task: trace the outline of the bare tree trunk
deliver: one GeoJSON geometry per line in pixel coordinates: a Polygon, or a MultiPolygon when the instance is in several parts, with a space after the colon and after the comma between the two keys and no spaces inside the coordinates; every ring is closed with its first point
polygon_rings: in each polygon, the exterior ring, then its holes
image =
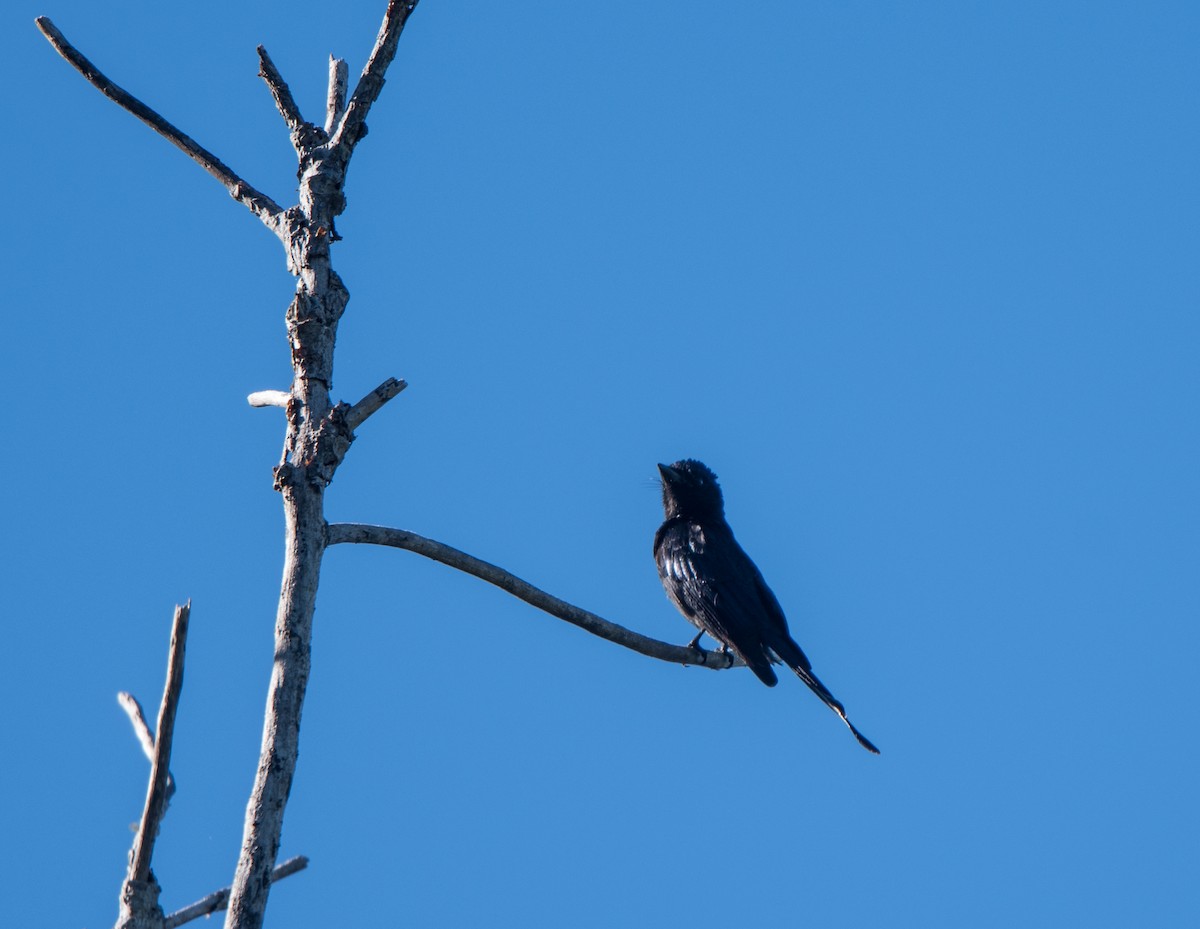
{"type": "Polygon", "coordinates": [[[234,877],[226,926],[261,925],[271,881],[270,876],[278,854],[283,817],[291,788],[298,754],[301,712],[311,666],[311,633],[320,568],[324,547],[323,490],[309,485],[289,485],[283,490],[286,524],[285,559],[281,594],[275,629],[276,653],[270,681],[259,764],[246,813],[242,850],[234,877]]]}
{"type": "Polygon", "coordinates": [[[352,410],[344,405],[330,406],[336,328],[350,295],[329,262],[335,219],[345,208],[345,169],[356,144],[365,133],[365,117],[383,85],[383,73],[393,58],[401,31],[416,1],[389,5],[372,53],[350,101],[346,102],[345,66],[331,61],[325,128],[303,121],[287,86],[264,49],[259,48],[261,72],[289,129],[302,168],[299,204],[286,212],[280,230],[288,255],[290,271],[298,276],[297,291],[286,315],[294,378],[286,408],[288,421],[283,460],[275,470],[275,485],[282,493],[286,527],[285,560],[275,630],[275,659],[269,687],[260,758],[246,814],[242,848],[234,878],[226,922],[227,929],[259,929],[262,923],[281,837],[283,817],[297,764],[301,713],[311,666],[312,626],[322,558],[326,543],[326,524],[323,512],[324,491],[354,438],[347,414],[354,412],[353,426],[369,415],[372,396],[389,400],[386,384],[352,410]]]}

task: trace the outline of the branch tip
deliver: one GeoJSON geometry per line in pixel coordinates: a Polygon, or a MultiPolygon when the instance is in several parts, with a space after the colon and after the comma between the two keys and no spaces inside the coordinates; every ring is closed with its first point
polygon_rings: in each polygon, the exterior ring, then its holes
{"type": "Polygon", "coordinates": [[[302,117],[297,104],[288,86],[263,45],[258,45],[256,50],[259,57],[260,67],[259,75],[266,83],[278,110],[290,131],[294,148],[300,153],[303,146],[307,145],[310,141],[307,137],[306,129],[312,130],[302,117]]]}
{"type": "Polygon", "coordinates": [[[389,378],[373,391],[349,409],[345,415],[345,420],[348,430],[353,431],[385,404],[409,386],[404,379],[389,378]]]}
{"type": "Polygon", "coordinates": [[[369,111],[382,89],[386,72],[394,57],[400,37],[408,18],[417,5],[417,0],[390,0],[374,46],[344,113],[337,126],[331,134],[331,146],[344,146],[351,150],[364,135],[364,124],[369,111]]]}
{"type": "Polygon", "coordinates": [[[248,404],[253,407],[287,407],[288,403],[292,396],[289,392],[277,390],[264,390],[250,393],[247,397],[248,404]]]}
{"type": "Polygon", "coordinates": [[[346,62],[331,55],[329,63],[329,80],[327,96],[326,119],[324,127],[326,134],[332,136],[345,111],[348,82],[348,67],[346,62]]]}

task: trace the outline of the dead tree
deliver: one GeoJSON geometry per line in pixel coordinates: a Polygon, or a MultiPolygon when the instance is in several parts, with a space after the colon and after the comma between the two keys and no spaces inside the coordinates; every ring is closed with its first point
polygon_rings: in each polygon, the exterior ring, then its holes
{"type": "Polygon", "coordinates": [[[153,838],[165,807],[171,733],[180,684],[188,608],[177,613],[168,680],[156,737],[140,732],[153,761],[150,792],[122,894],[120,927],[172,927],[227,905],[228,929],[259,929],[272,881],[303,866],[301,859],[276,867],[283,817],[295,770],[301,710],[310,670],[312,622],[323,554],[328,545],[352,542],[404,548],[481,578],[553,615],[634,651],[668,662],[722,669],[739,663],[729,655],[650,639],[559,599],[493,565],[415,533],[379,526],[325,523],[324,494],[361,425],[407,385],[392,377],[355,404],[333,403],[330,396],[337,325],[350,295],[331,263],[331,244],[339,239],[334,222],[346,207],[344,188],[349,160],[366,133],[366,118],[381,91],[402,32],[418,0],[390,0],[374,46],[352,93],[348,93],[348,70],[345,61],[330,58],[326,112],[320,124],[304,119],[285,81],[262,46],[257,48],[262,76],[287,127],[298,160],[299,202],[285,208],[238,175],[215,155],[101,73],[45,16],[36,25],[58,52],[97,89],[187,154],[278,237],[286,253],[288,268],[298,281],[285,315],[294,377],[289,391],[259,391],[248,396],[251,405],[284,408],[286,428],[281,459],[272,472],[285,512],[285,557],[260,758],[246,814],[243,841],[231,887],[164,918],[150,866],[153,838]]]}

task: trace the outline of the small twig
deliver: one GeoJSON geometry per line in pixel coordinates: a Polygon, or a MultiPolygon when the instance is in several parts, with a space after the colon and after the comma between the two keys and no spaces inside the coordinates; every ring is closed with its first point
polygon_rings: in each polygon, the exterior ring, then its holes
{"type": "Polygon", "coordinates": [[[288,403],[292,396],[289,392],[278,390],[264,390],[253,392],[247,396],[247,401],[251,407],[287,407],[288,403]]]}
{"type": "Polygon", "coordinates": [[[118,702],[130,719],[138,739],[148,760],[153,762],[154,748],[154,738],[145,719],[141,705],[132,694],[125,692],[119,692],[117,696],[118,702]]]}
{"type": "Polygon", "coordinates": [[[407,382],[402,379],[390,378],[349,409],[345,416],[345,422],[348,429],[353,432],[370,416],[407,387],[407,382]]]}
{"type": "Polygon", "coordinates": [[[276,233],[280,233],[279,216],[284,210],[269,197],[248,184],[212,153],[178,129],[152,109],[115,84],[69,43],[48,17],[41,16],[35,21],[39,29],[57,51],[90,83],[111,100],[146,124],[189,156],[226,188],[232,197],[248,208],[276,233]]]}
{"type": "MultiPolygon", "coordinates": [[[[130,720],[138,740],[148,760],[153,764],[154,758],[154,738],[145,719],[141,705],[130,692],[119,692],[117,696],[119,705],[123,708],[130,720]]],[[[176,789],[173,776],[168,770],[166,792],[164,806],[164,811],[176,789]]]]}
{"type": "Polygon", "coordinates": [[[326,117],[324,128],[327,135],[332,135],[345,112],[348,83],[348,67],[345,60],[334,58],[331,54],[329,64],[329,79],[327,100],[326,117]]]}
{"type": "Polygon", "coordinates": [[[353,149],[363,134],[363,125],[371,107],[381,91],[384,83],[384,75],[395,54],[400,36],[408,18],[417,5],[418,0],[390,0],[373,49],[339,124],[331,134],[331,147],[344,146],[353,149]]]}
{"type": "Polygon", "coordinates": [[[717,670],[743,665],[733,654],[675,645],[647,637],[573,605],[537,588],[504,570],[444,544],[407,531],[374,525],[341,523],[328,525],[327,544],[362,543],[390,546],[411,551],[487,581],[545,612],[578,626],[593,634],[650,657],[683,665],[699,665],[717,670]]]}
{"type": "MultiPolygon", "coordinates": [[[[226,909],[231,892],[231,887],[225,887],[188,906],[166,916],[163,923],[163,929],[172,929],[198,918],[226,909]]],[[[306,868],[309,862],[306,856],[296,856],[277,866],[271,873],[271,884],[275,883],[306,868]]]]}

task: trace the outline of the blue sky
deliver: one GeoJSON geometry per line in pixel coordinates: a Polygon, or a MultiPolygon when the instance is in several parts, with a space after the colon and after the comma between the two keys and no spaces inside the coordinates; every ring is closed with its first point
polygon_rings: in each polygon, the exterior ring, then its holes
{"type": "MultiPolygon", "coordinates": [[[[817,671],[884,754],[871,758],[797,680],[768,691],[749,675],[663,665],[586,635],[478,581],[400,551],[339,547],[328,552],[317,611],[313,671],[282,852],[313,860],[272,894],[268,925],[732,926],[746,922],[837,927],[1180,926],[1196,920],[1200,493],[1198,197],[1200,12],[1193,3],[794,3],[506,4],[425,0],[412,19],[352,167],[334,260],[352,295],[340,332],[334,396],[353,401],[390,375],[412,386],[364,427],[327,496],[328,518],[408,527],[499,564],[566,599],[651,635],[683,644],[692,632],[662,595],[649,552],[660,514],[654,463],[698,456],[721,476],[731,523],[777,593],[817,671]]],[[[293,153],[256,70],[255,44],[265,44],[310,119],[321,111],[328,53],[362,67],[384,3],[173,4],[7,3],[0,28],[8,86],[10,220],[3,227],[10,370],[2,597],[0,851],[12,926],[109,926],[148,771],[114,698],[121,689],[158,701],[173,604],[195,605],[173,767],[179,786],[154,858],[167,910],[230,883],[258,749],[281,559],[281,511],[270,481],[283,434],[279,411],[248,409],[245,394],[289,382],[283,314],[293,289],[277,242],[206,174],[83,82],[33,28],[43,13],[109,74],[282,203],[295,196],[293,153]]]]}

